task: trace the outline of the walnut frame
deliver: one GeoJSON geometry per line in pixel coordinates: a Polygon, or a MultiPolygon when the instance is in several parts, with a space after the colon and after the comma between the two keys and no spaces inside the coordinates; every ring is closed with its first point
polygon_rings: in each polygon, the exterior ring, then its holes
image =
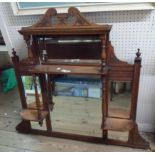
{"type": "MultiPolygon", "coordinates": [[[[149,149],[149,143],[144,140],[139,134],[138,127],[136,121],[136,115],[138,92],[139,82],[141,63],[140,53],[139,49],[133,65],[132,65],[118,59],[117,58],[114,53],[114,49],[111,44],[109,40],[109,35],[111,27],[110,25],[98,25],[90,22],[86,20],[84,16],[79,12],[79,10],[73,7],[69,7],[68,14],[57,14],[56,10],[53,8],[48,9],[44,16],[35,24],[29,27],[23,28],[18,32],[23,35],[23,36],[26,41],[28,49],[28,59],[20,61],[14,50],[12,60],[14,65],[22,107],[24,110],[26,109],[30,110],[26,103],[25,94],[21,78],[22,75],[27,75],[38,76],[40,81],[42,98],[43,98],[43,106],[47,113],[44,119],[46,120],[47,131],[36,130],[31,128],[30,121],[23,118],[22,122],[16,127],[17,131],[24,133],[30,133],[42,135],[80,140],[91,142],[127,146],[131,147],[149,149]],[[44,36],[49,36],[82,35],[93,35],[97,36],[101,41],[102,51],[101,49],[100,63],[89,66],[82,63],[78,66],[67,65],[64,66],[73,70],[69,73],[63,73],[64,74],[75,74],[100,75],[103,85],[102,92],[104,92],[102,98],[102,121],[101,128],[102,132],[102,137],[83,136],[81,135],[69,134],[57,132],[52,130],[52,126],[50,118],[50,109],[53,109],[54,104],[51,97],[48,92],[52,92],[53,88],[49,86],[49,81],[46,81],[45,74],[48,74],[48,79],[51,80],[53,76],[57,75],[62,73],[53,71],[59,64],[55,65],[51,65],[40,64],[39,59],[38,48],[36,37],[41,35],[44,36]],[[129,120],[125,120],[125,123],[130,127],[126,130],[130,132],[129,133],[128,141],[126,142],[110,139],[107,138],[109,127],[105,125],[107,121],[111,121],[108,116],[108,98],[109,80],[126,81],[132,82],[132,96],[130,116],[129,120]],[[71,16],[75,17],[75,22],[71,24],[67,24],[67,19],[71,16]],[[58,20],[58,24],[51,23],[51,18],[56,17],[58,20]]],[[[117,124],[115,123],[123,121],[119,119],[111,123],[117,124]]],[[[123,122],[121,131],[125,130],[123,122]]],[[[46,58],[45,62],[48,60],[46,58]]]]}

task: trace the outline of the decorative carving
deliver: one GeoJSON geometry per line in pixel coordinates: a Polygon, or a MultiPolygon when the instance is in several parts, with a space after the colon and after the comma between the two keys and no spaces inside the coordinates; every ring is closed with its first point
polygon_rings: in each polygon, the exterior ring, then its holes
{"type": "Polygon", "coordinates": [[[68,10],[68,14],[70,14],[70,15],[75,17],[76,19],[75,23],[72,25],[91,25],[86,19],[80,12],[77,8],[74,7],[70,7],[68,10]]]}
{"type": "Polygon", "coordinates": [[[101,45],[102,49],[101,56],[101,72],[103,72],[105,68],[106,52],[105,51],[105,36],[102,36],[100,37],[101,41],[101,45]]]}
{"type": "Polygon", "coordinates": [[[147,149],[148,147],[149,149],[149,144],[139,133],[137,124],[135,124],[135,126],[133,130],[133,142],[132,140],[133,145],[134,145],[137,146],[135,145],[140,146],[147,149]]]}
{"type": "Polygon", "coordinates": [[[57,12],[55,8],[49,8],[46,12],[44,16],[40,19],[41,20],[32,26],[33,27],[49,27],[53,25],[51,18],[52,18],[52,17],[57,15],[57,12]]]}
{"type": "Polygon", "coordinates": [[[16,55],[16,50],[15,52],[14,48],[12,48],[12,53],[13,57],[12,55],[12,60],[14,63],[14,65],[18,63],[19,61],[19,56],[16,55]]]}
{"type": "Polygon", "coordinates": [[[104,60],[106,60],[106,56],[105,47],[105,38],[106,37],[102,36],[99,38],[101,39],[101,43],[102,49],[101,58],[104,60]]]}
{"type": "Polygon", "coordinates": [[[56,24],[58,25],[67,25],[67,23],[68,15],[64,14],[58,14],[57,17],[59,23],[56,24]]]}
{"type": "Polygon", "coordinates": [[[91,25],[91,23],[89,23],[86,19],[80,12],[77,8],[73,7],[70,7],[67,14],[57,14],[57,12],[55,8],[52,8],[48,9],[44,16],[35,24],[30,27],[48,27],[64,25],[69,26],[67,25],[72,26],[78,26],[91,25]],[[73,20],[71,24],[70,25],[69,19],[70,17],[74,17],[75,19],[75,23],[73,20]],[[52,18],[56,18],[57,20],[57,22],[56,23],[52,23],[52,18]]]}
{"type": "Polygon", "coordinates": [[[113,46],[111,45],[111,41],[109,41],[108,44],[108,53],[107,60],[109,64],[114,64],[112,63],[119,64],[127,64],[127,62],[119,60],[115,55],[113,46]]]}

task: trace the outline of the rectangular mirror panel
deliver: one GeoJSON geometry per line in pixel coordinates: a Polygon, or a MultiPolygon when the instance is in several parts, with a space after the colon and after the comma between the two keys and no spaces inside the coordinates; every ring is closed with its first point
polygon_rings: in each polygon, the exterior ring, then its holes
{"type": "Polygon", "coordinates": [[[101,87],[99,78],[90,79],[90,78],[82,76],[71,76],[69,77],[64,77],[55,80],[55,90],[53,98],[55,104],[52,112],[51,113],[51,118],[53,126],[52,126],[54,131],[58,131],[60,132],[77,134],[90,136],[94,136],[101,137],[102,135],[101,124],[102,120],[101,101],[101,87]]]}
{"type": "Polygon", "coordinates": [[[130,114],[131,98],[131,82],[124,82],[110,81],[110,87],[109,92],[110,96],[109,101],[108,116],[112,117],[129,118],[130,114]]]}

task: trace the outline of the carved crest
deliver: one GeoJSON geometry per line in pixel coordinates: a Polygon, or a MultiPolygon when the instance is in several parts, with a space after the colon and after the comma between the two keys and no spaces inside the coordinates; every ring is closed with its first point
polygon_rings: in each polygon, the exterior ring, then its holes
{"type": "Polygon", "coordinates": [[[40,21],[33,25],[35,27],[49,26],[52,26],[51,19],[52,17],[57,15],[57,13],[56,9],[52,8],[51,8],[47,10],[45,14],[40,20],[40,21]]]}
{"type": "Polygon", "coordinates": [[[91,25],[91,23],[82,15],[78,9],[74,7],[70,7],[67,14],[58,14],[55,8],[51,8],[47,10],[45,14],[36,24],[32,25],[32,27],[50,27],[62,25],[69,26],[84,26],[91,25]]]}

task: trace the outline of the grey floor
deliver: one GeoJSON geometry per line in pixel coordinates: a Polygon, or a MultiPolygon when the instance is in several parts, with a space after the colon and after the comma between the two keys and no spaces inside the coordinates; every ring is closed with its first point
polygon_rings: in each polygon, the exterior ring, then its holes
{"type": "MultiPolygon", "coordinates": [[[[24,134],[20,134],[16,132],[15,127],[21,120],[19,113],[21,108],[20,106],[20,102],[17,89],[15,88],[14,90],[6,94],[0,93],[0,151],[123,151],[132,151],[136,152],[151,151],[151,150],[134,149],[132,148],[116,146],[99,144],[95,144],[83,142],[64,139],[48,137],[43,136],[39,136],[28,134],[29,135],[24,134]]],[[[142,133],[142,134],[150,143],[152,151],[155,150],[155,137],[153,134],[149,133],[142,133]]]]}

